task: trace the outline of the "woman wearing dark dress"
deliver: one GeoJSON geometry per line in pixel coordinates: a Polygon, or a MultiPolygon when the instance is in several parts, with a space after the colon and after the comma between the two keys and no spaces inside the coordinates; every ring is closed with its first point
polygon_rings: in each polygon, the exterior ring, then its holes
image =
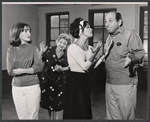
{"type": "Polygon", "coordinates": [[[41,107],[42,107],[48,110],[50,118],[51,119],[62,119],[63,113],[63,107],[64,91],[66,79],[66,73],[69,69],[67,61],[67,54],[66,56],[67,46],[71,43],[71,39],[69,35],[65,33],[63,33],[59,35],[56,41],[56,45],[58,46],[52,47],[48,47],[50,48],[45,47],[44,43],[42,43],[40,44],[42,59],[45,64],[44,69],[41,75],[41,93],[42,91],[41,98],[41,107]]]}

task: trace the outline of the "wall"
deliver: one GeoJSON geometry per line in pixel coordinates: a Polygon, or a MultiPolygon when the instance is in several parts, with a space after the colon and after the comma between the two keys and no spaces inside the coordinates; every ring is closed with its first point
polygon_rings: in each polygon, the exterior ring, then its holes
{"type": "Polygon", "coordinates": [[[28,5],[10,5],[2,4],[2,91],[3,93],[7,92],[11,90],[11,83],[12,77],[9,76],[6,70],[6,56],[8,47],[10,46],[8,42],[10,38],[9,37],[9,31],[12,25],[13,25],[17,22],[24,22],[30,25],[32,30],[32,36],[33,44],[37,45],[38,43],[38,34],[39,30],[38,16],[38,8],[28,5]]]}
{"type": "Polygon", "coordinates": [[[9,35],[9,31],[12,25],[13,26],[15,23],[20,22],[24,22],[30,25],[32,30],[32,36],[33,44],[37,45],[38,40],[38,36],[39,28],[38,30],[39,25],[38,20],[38,9],[34,7],[27,5],[18,5],[20,4],[16,5],[12,4],[11,5],[9,4],[2,4],[2,58],[3,56],[2,61],[2,70],[5,70],[6,68],[6,55],[8,47],[10,46],[8,42],[10,40],[9,35]]]}
{"type": "Polygon", "coordinates": [[[92,9],[102,9],[113,8],[117,8],[117,12],[118,11],[123,14],[122,15],[125,26],[129,28],[134,29],[138,32],[139,32],[139,6],[142,6],[139,4],[102,4],[104,5],[96,4],[93,5],[89,4],[81,4],[75,5],[69,4],[71,5],[63,4],[65,5],[49,6],[43,6],[39,7],[38,11],[39,19],[39,26],[40,30],[39,31],[39,40],[38,44],[42,41],[46,41],[46,14],[49,13],[53,13],[69,11],[69,19],[70,23],[77,17],[81,17],[86,20],[88,20],[88,11],[92,9]]]}

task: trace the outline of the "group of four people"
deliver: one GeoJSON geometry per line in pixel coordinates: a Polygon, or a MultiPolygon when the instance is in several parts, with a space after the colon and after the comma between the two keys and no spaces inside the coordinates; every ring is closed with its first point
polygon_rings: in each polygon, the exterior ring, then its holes
{"type": "Polygon", "coordinates": [[[40,106],[48,110],[51,119],[92,119],[91,101],[90,94],[89,68],[96,68],[105,59],[106,73],[106,87],[105,91],[106,105],[106,111],[107,119],[114,120],[121,119],[119,120],[135,119],[136,102],[137,82],[138,84],[136,70],[138,64],[142,63],[144,52],[141,40],[135,31],[128,29],[123,26],[123,22],[121,14],[113,11],[108,13],[105,19],[105,26],[109,33],[109,35],[106,41],[105,50],[105,54],[99,57],[98,54],[103,42],[99,42],[95,48],[87,44],[88,38],[93,36],[89,23],[81,18],[76,18],[70,25],[70,33],[72,36],[64,33],[60,34],[56,40],[56,47],[46,47],[43,41],[40,45],[40,53],[37,47],[31,44],[31,29],[28,24],[18,23],[13,26],[10,31],[10,35],[11,39],[10,44],[12,45],[7,52],[7,70],[9,74],[13,76],[12,85],[12,90],[13,98],[19,119],[38,119],[39,106],[40,106]],[[37,73],[42,72],[40,76],[40,82],[37,73]],[[76,40],[71,44],[72,37],[76,40]]]}

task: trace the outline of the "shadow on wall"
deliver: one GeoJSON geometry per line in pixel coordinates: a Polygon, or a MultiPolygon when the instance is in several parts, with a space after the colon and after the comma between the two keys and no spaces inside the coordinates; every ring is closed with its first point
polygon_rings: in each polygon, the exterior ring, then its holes
{"type": "Polygon", "coordinates": [[[2,94],[5,93],[10,92],[12,88],[11,86],[12,80],[12,76],[9,76],[7,72],[7,70],[2,70],[2,94]]]}

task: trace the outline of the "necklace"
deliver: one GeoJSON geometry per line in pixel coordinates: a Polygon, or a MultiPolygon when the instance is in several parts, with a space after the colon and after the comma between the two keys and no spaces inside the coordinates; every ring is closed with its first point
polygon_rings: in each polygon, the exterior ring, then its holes
{"type": "Polygon", "coordinates": [[[56,54],[59,59],[64,53],[63,51],[59,51],[56,47],[56,54]]]}

